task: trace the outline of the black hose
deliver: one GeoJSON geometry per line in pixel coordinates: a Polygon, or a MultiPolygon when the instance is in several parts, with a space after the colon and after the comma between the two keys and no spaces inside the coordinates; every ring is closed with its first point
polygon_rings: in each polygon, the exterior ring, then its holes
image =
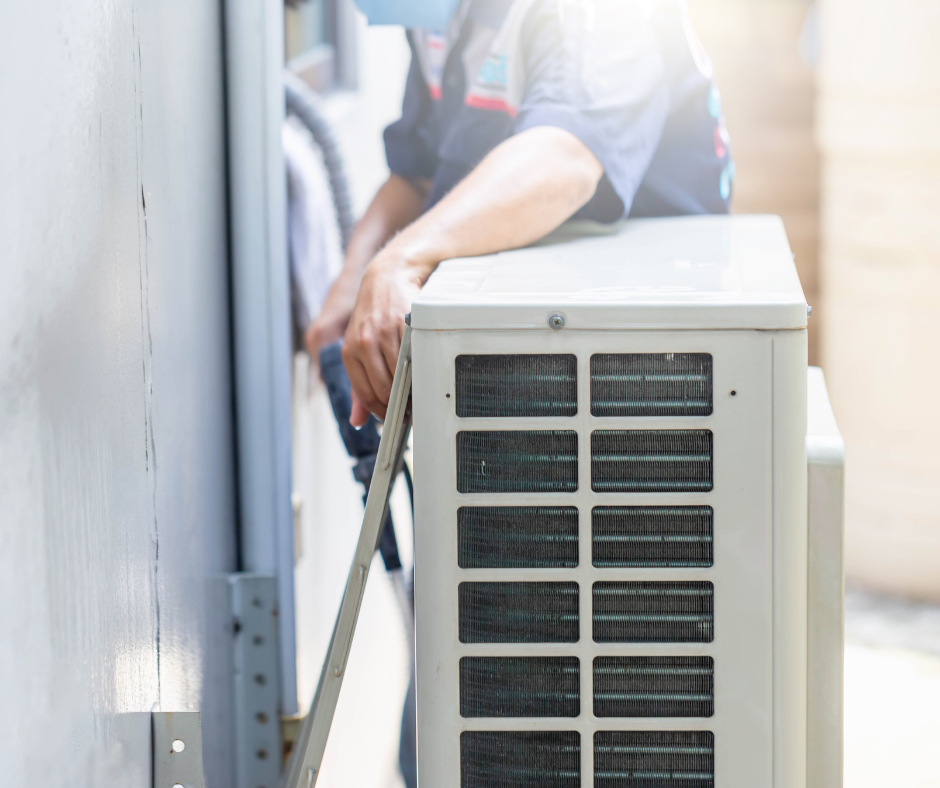
{"type": "Polygon", "coordinates": [[[284,75],[285,101],[287,111],[295,116],[309,131],[321,151],[331,189],[343,250],[345,251],[355,223],[353,217],[349,186],[338,145],[332,130],[320,109],[321,101],[315,92],[301,79],[286,69],[284,75]]]}
{"type": "MultiPolygon", "coordinates": [[[[289,70],[285,70],[284,75],[286,109],[304,124],[321,150],[329,181],[344,251],[354,226],[349,187],[338,145],[332,131],[321,110],[319,97],[306,83],[289,70]]],[[[332,407],[345,445],[350,455],[359,461],[353,474],[365,487],[367,494],[379,441],[377,423],[372,416],[363,430],[353,430],[348,421],[351,406],[350,386],[341,358],[341,342],[321,350],[321,374],[327,384],[332,407]]],[[[380,548],[388,570],[401,567],[390,514],[380,540],[380,548]]],[[[412,511],[414,510],[414,487],[409,468],[404,464],[404,472],[408,488],[412,511]]]]}

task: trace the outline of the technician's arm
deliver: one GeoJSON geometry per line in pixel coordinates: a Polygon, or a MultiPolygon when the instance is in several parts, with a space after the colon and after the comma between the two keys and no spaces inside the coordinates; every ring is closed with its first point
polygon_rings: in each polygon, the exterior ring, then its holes
{"type": "Polygon", "coordinates": [[[345,336],[343,359],[355,393],[351,423],[364,425],[370,411],[384,417],[399,349],[404,315],[410,311],[412,301],[438,264],[447,258],[480,255],[523,246],[538,240],[566,220],[592,197],[604,170],[592,152],[574,134],[555,127],[536,127],[515,135],[492,150],[476,168],[432,209],[397,235],[374,258],[366,270],[345,336]]]}
{"type": "Polygon", "coordinates": [[[393,173],[377,193],[362,219],[357,223],[349,241],[342,271],[331,288],[320,314],[307,330],[304,343],[312,360],[316,362],[322,347],[341,338],[346,330],[356,299],[362,277],[368,263],[391,237],[421,215],[430,182],[410,181],[393,173]]]}

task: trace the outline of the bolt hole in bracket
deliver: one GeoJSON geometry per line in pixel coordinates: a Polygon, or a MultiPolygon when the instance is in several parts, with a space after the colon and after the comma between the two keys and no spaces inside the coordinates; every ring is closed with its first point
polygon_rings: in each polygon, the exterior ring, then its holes
{"type": "Polygon", "coordinates": [[[154,788],[205,788],[201,734],[200,712],[153,712],[151,716],[152,726],[152,748],[153,782],[154,788]]]}

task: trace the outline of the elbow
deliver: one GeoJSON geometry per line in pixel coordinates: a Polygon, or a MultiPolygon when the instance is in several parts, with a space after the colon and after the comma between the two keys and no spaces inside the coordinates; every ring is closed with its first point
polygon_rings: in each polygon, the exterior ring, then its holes
{"type": "Polygon", "coordinates": [[[592,153],[588,152],[592,161],[579,162],[576,168],[574,192],[578,199],[577,210],[587,203],[594,195],[603,173],[603,168],[592,153]]]}
{"type": "Polygon", "coordinates": [[[549,191],[563,196],[565,202],[570,201],[572,214],[591,199],[604,172],[601,162],[588,146],[577,136],[569,130],[554,126],[537,126],[526,130],[515,136],[509,144],[504,143],[508,155],[518,161],[526,161],[528,167],[538,163],[539,172],[537,176],[544,186],[549,186],[549,191]],[[518,151],[525,150],[528,155],[517,158],[518,151]]]}
{"type": "Polygon", "coordinates": [[[604,173],[603,166],[594,153],[578,138],[569,132],[564,132],[565,137],[564,152],[567,165],[569,185],[572,198],[577,200],[576,210],[588,202],[593,196],[604,173]]]}

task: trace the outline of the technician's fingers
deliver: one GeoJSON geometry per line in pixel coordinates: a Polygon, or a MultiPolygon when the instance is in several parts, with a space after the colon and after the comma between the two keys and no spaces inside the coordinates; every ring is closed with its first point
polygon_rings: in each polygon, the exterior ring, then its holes
{"type": "MultiPolygon", "coordinates": [[[[394,378],[394,373],[397,367],[398,358],[400,350],[404,324],[404,316],[402,315],[400,319],[400,324],[393,322],[389,324],[383,332],[380,342],[380,349],[384,359],[387,369],[390,371],[392,382],[394,378]]],[[[389,399],[386,398],[386,405],[389,399]]]]}
{"type": "Polygon", "coordinates": [[[378,399],[383,411],[390,397],[394,371],[394,366],[389,369],[382,347],[383,343],[380,337],[369,336],[367,340],[363,342],[360,348],[359,358],[364,367],[373,391],[378,399]]]}
{"type": "Polygon", "coordinates": [[[360,402],[355,392],[353,390],[351,394],[352,404],[351,413],[349,421],[353,426],[360,427],[365,425],[369,418],[370,412],[360,402]]]}
{"type": "Polygon", "coordinates": [[[306,348],[313,364],[319,364],[319,354],[323,347],[342,338],[348,326],[355,302],[357,290],[347,282],[347,277],[341,275],[332,285],[319,315],[306,330],[304,339],[306,348]]]}
{"type": "Polygon", "coordinates": [[[404,318],[419,288],[417,284],[399,271],[384,268],[373,261],[363,277],[355,307],[345,335],[343,358],[351,381],[362,406],[383,419],[390,396],[404,328],[404,318]]]}
{"type": "Polygon", "coordinates": [[[347,345],[343,344],[343,362],[353,390],[353,394],[360,405],[366,412],[364,417],[361,412],[353,411],[349,417],[349,423],[356,427],[360,427],[366,423],[369,413],[374,413],[381,418],[385,418],[385,409],[373,389],[365,368],[356,356],[346,350],[347,345]]]}
{"type": "Polygon", "coordinates": [[[313,364],[318,364],[320,351],[327,345],[342,338],[346,327],[345,322],[331,319],[329,315],[322,315],[311,324],[305,333],[304,340],[307,352],[313,364]]]}

